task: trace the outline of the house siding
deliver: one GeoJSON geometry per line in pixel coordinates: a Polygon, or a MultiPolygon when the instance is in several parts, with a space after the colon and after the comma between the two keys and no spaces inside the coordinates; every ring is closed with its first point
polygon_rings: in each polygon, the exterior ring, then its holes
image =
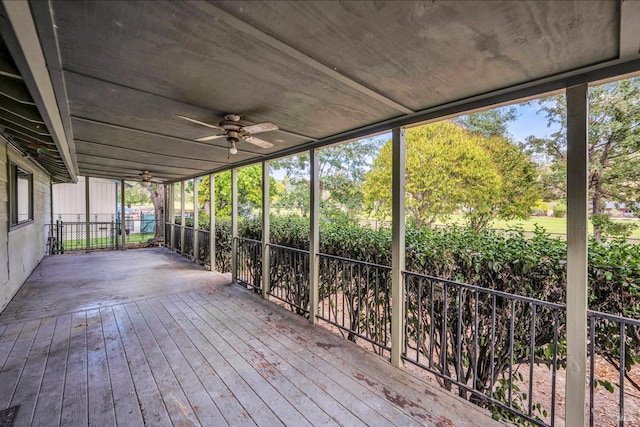
{"type": "Polygon", "coordinates": [[[47,235],[46,224],[50,222],[51,210],[51,201],[50,176],[31,161],[24,158],[8,146],[8,142],[0,137],[0,261],[0,312],[1,312],[43,258],[45,253],[47,235]],[[9,225],[10,220],[9,203],[9,166],[10,162],[17,165],[33,174],[33,222],[11,229],[9,225]]]}

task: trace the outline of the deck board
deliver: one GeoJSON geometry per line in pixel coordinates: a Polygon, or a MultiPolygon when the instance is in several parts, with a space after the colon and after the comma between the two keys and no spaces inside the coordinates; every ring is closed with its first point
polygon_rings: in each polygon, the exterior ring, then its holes
{"type": "MultiPolygon", "coordinates": [[[[65,266],[61,259],[68,259],[67,275],[83,285],[78,287],[69,279],[66,293],[57,280],[49,291],[39,294],[33,289],[22,289],[10,310],[0,315],[0,409],[20,404],[16,425],[77,425],[126,426],[161,425],[308,426],[411,425],[446,426],[497,425],[485,411],[444,391],[377,356],[239,286],[229,284],[224,276],[206,271],[164,252],[162,262],[149,262],[147,276],[139,291],[125,274],[115,274],[108,262],[122,263],[122,258],[63,256],[54,265],[65,266]],[[91,302],[91,281],[81,273],[93,270],[84,264],[79,272],[68,273],[75,265],[97,260],[101,263],[97,271],[108,272],[111,280],[119,280],[108,293],[102,280],[95,283],[96,302],[91,302]],[[187,269],[190,283],[180,290],[171,279],[169,288],[161,283],[168,268],[187,269]],[[76,306],[73,302],[75,290],[81,294],[76,306]],[[122,299],[116,294],[126,287],[126,293],[122,299]]],[[[128,258],[142,257],[138,263],[158,251],[127,251],[128,258]]],[[[47,287],[46,273],[39,273],[33,287],[47,287]]]]}
{"type": "Polygon", "coordinates": [[[124,306],[120,305],[112,308],[114,313],[130,370],[135,387],[137,397],[145,425],[170,425],[171,421],[154,376],[145,356],[145,354],[124,306]]]}
{"type": "Polygon", "coordinates": [[[186,356],[176,344],[171,335],[180,333],[174,329],[172,334],[169,333],[165,325],[160,321],[151,308],[147,301],[141,301],[136,304],[142,315],[145,319],[148,325],[155,325],[150,331],[154,336],[165,357],[167,362],[171,367],[175,375],[189,402],[190,406],[193,410],[199,421],[204,424],[208,421],[213,425],[220,425],[225,423],[225,420],[209,393],[202,383],[198,376],[193,370],[187,359],[192,356],[188,351],[186,356]]]}
{"type": "Polygon", "coordinates": [[[105,346],[112,393],[114,401],[114,408],[116,423],[121,426],[134,425],[141,425],[143,420],[140,408],[136,398],[135,389],[130,370],[126,358],[113,311],[110,307],[100,309],[100,314],[104,336],[105,346]]]}
{"type": "Polygon", "coordinates": [[[88,425],[87,352],[87,339],[86,335],[87,323],[87,317],[85,311],[72,314],[71,328],[69,340],[69,351],[67,359],[67,366],[64,387],[60,423],[63,425],[88,425]]]}
{"type": "Polygon", "coordinates": [[[33,418],[33,425],[44,425],[50,423],[52,419],[59,423],[62,406],[62,396],[63,396],[69,346],[69,340],[71,325],[71,314],[57,316],[53,337],[42,380],[42,384],[35,407],[33,418]]]}
{"type": "Polygon", "coordinates": [[[33,416],[34,409],[41,386],[54,332],[56,320],[55,318],[47,318],[42,320],[30,349],[24,366],[15,390],[10,406],[20,404],[20,410],[18,411],[14,420],[15,425],[21,425],[29,423],[33,416]]]}
{"type": "Polygon", "coordinates": [[[17,385],[22,374],[27,361],[29,352],[35,340],[41,320],[33,320],[25,323],[11,349],[0,374],[0,408],[8,408],[13,398],[17,385]]]}

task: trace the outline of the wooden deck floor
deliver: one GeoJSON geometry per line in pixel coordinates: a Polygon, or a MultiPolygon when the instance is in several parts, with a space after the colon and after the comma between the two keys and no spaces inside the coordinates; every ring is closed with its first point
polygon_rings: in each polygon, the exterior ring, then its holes
{"type": "MultiPolygon", "coordinates": [[[[103,302],[94,307],[71,311],[72,303],[62,304],[57,312],[45,279],[54,274],[44,262],[34,276],[45,297],[39,296],[29,281],[11,304],[30,308],[25,318],[10,305],[0,317],[0,410],[20,404],[15,425],[207,425],[290,425],[294,426],[317,425],[418,425],[451,426],[491,425],[495,423],[486,412],[415,377],[403,370],[394,368],[386,361],[238,286],[221,282],[221,275],[205,271],[194,265],[185,267],[183,259],[164,250],[156,250],[155,255],[166,257],[182,268],[191,270],[197,286],[185,284],[185,289],[157,287],[126,296],[126,302],[118,303],[115,295],[105,296],[100,285],[95,286],[96,297],[103,302]],[[43,316],[36,316],[38,300],[46,309],[43,316]],[[26,295],[31,299],[28,303],[20,300],[26,295]],[[210,283],[200,277],[208,274],[210,283]]],[[[55,263],[68,263],[67,274],[74,268],[85,268],[83,255],[56,256],[55,263]]],[[[56,297],[61,301],[74,301],[75,282],[88,279],[75,274],[64,294],[60,288],[56,297]]],[[[146,274],[150,281],[162,281],[164,267],[157,267],[146,274]]],[[[136,256],[145,257],[154,252],[126,251],[129,262],[136,263],[136,256]]],[[[91,285],[83,287],[82,306],[91,291],[91,285]]]]}

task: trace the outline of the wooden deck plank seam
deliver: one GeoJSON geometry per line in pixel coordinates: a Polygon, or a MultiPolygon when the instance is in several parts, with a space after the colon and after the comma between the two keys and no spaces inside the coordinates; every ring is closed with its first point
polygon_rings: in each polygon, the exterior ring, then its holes
{"type": "MultiPolygon", "coordinates": [[[[228,394],[233,396],[228,387],[222,380],[219,380],[219,384],[208,386],[204,383],[202,378],[207,378],[207,374],[201,375],[196,371],[200,371],[195,362],[196,359],[208,364],[206,357],[192,342],[190,346],[184,345],[180,342],[183,338],[189,340],[185,332],[176,336],[170,334],[171,338],[180,351],[194,373],[218,409],[226,424],[229,425],[234,422],[237,423],[238,419],[225,414],[218,401],[217,397],[224,393],[225,389],[228,394]],[[211,394],[215,391],[216,395],[211,394]],[[218,388],[222,385],[222,389],[218,388]]],[[[159,299],[151,299],[147,301],[151,309],[168,331],[170,324],[181,329],[178,322],[166,309],[161,303],[159,299]],[[158,312],[162,309],[164,313],[158,312]]],[[[235,400],[233,400],[237,405],[237,409],[244,411],[246,409],[235,400]]],[[[211,367],[209,366],[213,374],[219,379],[211,367]]]]}
{"type": "Polygon", "coordinates": [[[133,365],[130,370],[137,398],[145,425],[165,425],[171,423],[171,421],[166,403],[160,392],[159,386],[144,354],[142,345],[123,305],[110,307],[114,313],[115,319],[121,338],[128,338],[123,343],[123,347],[128,364],[133,365]],[[153,390],[145,392],[143,388],[145,384],[153,387],[153,390]],[[136,375],[142,375],[141,380],[136,380],[136,375]],[[127,331],[127,325],[130,325],[131,335],[127,331]],[[154,405],[159,406],[155,412],[153,408],[154,405]],[[148,372],[147,376],[142,371],[148,372]],[[138,365],[139,362],[142,366],[138,365]]]}
{"type": "MultiPolygon", "coordinates": [[[[262,400],[250,387],[242,376],[222,357],[217,350],[198,327],[190,320],[186,314],[178,309],[172,301],[165,301],[163,305],[176,320],[181,328],[186,331],[192,331],[186,333],[185,336],[198,351],[201,355],[209,367],[209,369],[217,375],[251,420],[251,412],[269,411],[268,407],[262,400]],[[248,392],[252,395],[250,399],[241,400],[239,394],[243,391],[248,392]],[[218,359],[222,366],[213,366],[214,360],[211,359],[218,359]],[[171,312],[166,304],[170,304],[175,307],[171,312]],[[205,352],[200,342],[205,343],[206,350],[205,352]],[[234,375],[229,376],[232,370],[234,375]],[[261,407],[255,407],[256,403],[261,407]],[[207,352],[207,357],[203,356],[207,352]]],[[[274,415],[273,421],[278,420],[274,415]]]]}
{"type": "Polygon", "coordinates": [[[116,323],[115,316],[112,307],[105,307],[99,310],[102,321],[107,361],[109,368],[111,387],[113,397],[115,414],[116,425],[131,425],[137,422],[144,423],[136,393],[132,374],[124,352],[124,346],[116,323]],[[120,408],[124,407],[124,411],[128,405],[131,410],[128,416],[120,408]],[[108,335],[104,331],[105,322],[108,326],[109,330],[108,335]],[[128,420],[121,422],[119,419],[126,415],[128,420]],[[109,340],[110,344],[107,344],[107,335],[109,336],[109,340]]]}
{"type": "MultiPolygon", "coordinates": [[[[26,351],[23,361],[14,383],[11,394],[7,402],[7,407],[10,407],[10,403],[13,399],[21,377],[28,360],[28,355],[35,341],[37,334],[37,327],[33,332],[33,337],[27,348],[25,349],[26,351]]],[[[20,337],[24,331],[24,326],[21,332],[17,339],[7,360],[8,361],[16,347],[16,344],[20,341],[20,337]]],[[[43,319],[37,320],[38,328],[43,319]]],[[[29,323],[36,322],[32,321],[30,322],[25,322],[25,326],[29,323]]],[[[3,368],[0,372],[4,372],[3,368]]],[[[0,408],[3,407],[0,403],[0,408]]]]}
{"type": "MultiPolygon", "coordinates": [[[[38,400],[43,383],[44,379],[44,375],[49,357],[53,341],[55,330],[55,326],[57,323],[57,318],[52,318],[53,323],[54,321],[53,327],[49,341],[46,347],[46,354],[43,358],[41,373],[38,377],[39,379],[38,383],[38,387],[35,393],[35,397],[32,402],[32,406],[28,420],[29,424],[33,418],[35,412],[37,400],[38,400]]],[[[21,419],[24,418],[24,414],[26,409],[21,405],[19,414],[15,421],[17,425],[21,419]]],[[[21,376],[18,384],[20,384],[21,376]]],[[[10,406],[14,406],[11,403],[10,406]]],[[[36,337],[37,340],[37,334],[36,337]]]]}
{"type": "MultiPolygon", "coordinates": [[[[243,377],[248,384],[278,419],[282,423],[286,425],[310,425],[308,421],[298,408],[291,405],[281,393],[270,383],[233,348],[224,336],[214,329],[208,326],[211,338],[217,340],[215,345],[222,357],[234,364],[236,372],[243,377]],[[256,382],[263,385],[257,388],[256,382]]],[[[209,323],[198,313],[190,308],[183,302],[180,303],[189,309],[206,325],[209,323]]],[[[179,298],[179,294],[173,297],[179,298]]]]}
{"type": "MultiPolygon", "coordinates": [[[[225,381],[228,384],[232,381],[237,378],[236,386],[240,387],[240,391],[251,396],[241,401],[242,405],[247,409],[249,416],[257,422],[254,418],[256,414],[267,417],[272,417],[268,423],[278,423],[283,424],[282,420],[271,410],[267,401],[253,389],[247,379],[238,371],[238,367],[232,364],[233,360],[229,360],[211,340],[205,333],[208,326],[204,327],[199,323],[207,324],[194,312],[188,307],[184,310],[180,308],[180,302],[171,301],[177,310],[183,313],[186,320],[193,324],[195,330],[202,338],[206,344],[215,354],[207,354],[208,358],[212,358],[216,355],[224,365],[228,367],[232,374],[223,369],[216,369],[216,366],[211,365],[213,369],[221,375],[225,375],[229,382],[225,381]]],[[[235,390],[234,393],[239,400],[241,399],[235,390]]],[[[262,423],[266,422],[263,418],[262,423]]],[[[169,297],[170,301],[173,298],[169,297]]]]}
{"type": "Polygon", "coordinates": [[[226,422],[215,401],[189,363],[188,358],[177,345],[168,329],[155,314],[149,305],[148,300],[135,302],[140,310],[142,315],[149,325],[151,315],[158,321],[154,323],[154,328],[150,328],[175,375],[177,380],[180,384],[186,397],[192,408],[198,420],[202,421],[201,417],[205,417],[207,422],[216,425],[220,422],[226,422]],[[199,384],[197,391],[192,392],[186,388],[190,381],[199,384]],[[203,392],[207,395],[204,400],[197,401],[198,395],[203,392]],[[170,356],[171,352],[177,352],[175,357],[170,356]],[[140,307],[144,305],[147,307],[140,307]]]}
{"type": "MultiPolygon", "coordinates": [[[[62,398],[64,394],[64,379],[66,375],[67,367],[67,360],[70,343],[71,321],[71,316],[57,316],[56,323],[51,345],[50,352],[47,358],[41,384],[37,398],[34,406],[34,410],[31,419],[31,424],[44,424],[45,421],[38,422],[37,416],[38,410],[42,407],[41,402],[41,396],[43,388],[62,387],[59,400],[58,423],[59,424],[62,411],[62,398]],[[56,349],[55,356],[60,345],[60,343],[61,327],[65,333],[66,337],[63,342],[65,343],[64,358],[65,363],[61,363],[56,366],[56,363],[52,361],[51,353],[54,348],[56,349]],[[63,366],[62,381],[49,380],[47,373],[57,368],[57,366],[63,366]],[[63,325],[64,319],[68,319],[68,325],[63,325]],[[46,377],[48,381],[44,381],[46,377]]],[[[50,420],[51,414],[49,413],[44,415],[50,420]]],[[[45,392],[45,397],[48,397],[51,393],[45,392]]]]}
{"type": "MultiPolygon", "coordinates": [[[[259,365],[250,362],[242,353],[241,356],[280,393],[293,407],[300,408],[305,408],[304,416],[312,425],[320,425],[325,424],[327,420],[332,419],[332,415],[321,407],[300,388],[298,384],[294,383],[272,360],[263,357],[263,360],[270,360],[263,363],[269,365],[258,370],[259,365]],[[276,370],[280,375],[275,376],[276,370]]],[[[257,349],[233,331],[227,328],[229,333],[223,335],[227,337],[232,335],[237,338],[227,338],[227,342],[234,348],[239,348],[241,344],[250,348],[252,352],[255,356],[260,357],[261,350],[257,349]]],[[[303,377],[302,373],[291,367],[291,369],[296,371],[303,377]]]]}
{"type": "MultiPolygon", "coordinates": [[[[6,356],[5,354],[4,359],[0,365],[0,371],[1,373],[4,369],[5,365],[20,335],[26,324],[26,322],[17,322],[11,325],[7,325],[7,329],[5,329],[5,333],[10,326],[16,326],[22,323],[22,325],[19,332],[15,333],[15,337],[12,341],[11,345],[6,352],[6,356]]],[[[3,335],[0,335],[0,339],[3,338],[4,334],[3,332],[3,335]]],[[[0,344],[2,344],[2,341],[0,341],[0,344]]]]}
{"type": "MultiPolygon", "coordinates": [[[[381,424],[383,418],[391,425],[411,423],[412,418],[394,408],[391,410],[398,412],[393,415],[381,411],[382,407],[391,408],[388,401],[380,399],[368,399],[365,397],[370,396],[370,390],[347,376],[343,376],[338,384],[344,389],[346,393],[354,396],[356,400],[366,405],[370,409],[364,414],[360,414],[359,418],[367,424],[372,423],[371,418],[376,419],[375,417],[371,417],[370,412],[378,414],[377,423],[381,424]],[[401,421],[395,418],[399,416],[403,419],[401,421]]],[[[327,362],[326,369],[331,369],[336,367],[327,362]]],[[[269,334],[271,339],[278,339],[275,335],[269,334]]],[[[227,320],[233,321],[233,317],[227,317],[227,320]]],[[[295,350],[290,348],[291,355],[295,350]]],[[[292,341],[294,346],[296,343],[292,341]]]]}
{"type": "MultiPolygon", "coordinates": [[[[363,366],[362,364],[363,360],[358,360],[357,365],[343,357],[350,356],[350,353],[341,351],[338,347],[343,344],[355,346],[363,350],[354,343],[342,339],[334,334],[329,335],[334,342],[338,342],[340,345],[329,345],[326,353],[318,353],[318,356],[323,359],[332,358],[331,364],[333,365],[337,359],[348,365],[342,371],[346,376],[351,377],[354,370],[362,370],[363,366]]],[[[414,392],[410,390],[406,390],[404,394],[399,394],[391,395],[389,390],[381,389],[383,390],[372,389],[373,392],[382,398],[408,403],[412,402],[414,398],[414,392]]],[[[404,376],[401,378],[394,378],[394,381],[405,384],[408,379],[410,384],[416,381],[420,382],[420,387],[414,390],[421,395],[427,394],[432,396],[435,392],[424,388],[424,381],[417,379],[412,373],[405,371],[397,371],[404,376]]],[[[255,318],[264,321],[258,317],[259,312],[255,310],[249,310],[240,298],[234,307],[241,308],[250,316],[248,318],[243,315],[243,319],[255,318]]],[[[369,360],[374,359],[373,363],[379,363],[380,356],[365,351],[362,357],[369,360]]],[[[403,409],[404,412],[415,418],[418,412],[425,412],[417,408],[409,405],[410,409],[403,409]]],[[[456,396],[445,395],[445,398],[451,400],[454,406],[467,404],[466,400],[463,404],[456,396]]],[[[201,290],[197,290],[193,293],[204,294],[208,299],[215,300],[214,296],[201,290]]],[[[262,304],[266,309],[269,302],[259,298],[255,298],[257,303],[262,304]]],[[[368,373],[371,377],[375,377],[383,373],[374,370],[368,373]]],[[[388,378],[381,378],[377,377],[378,384],[384,384],[388,378]]],[[[288,313],[284,307],[278,308],[288,313]]],[[[396,408],[403,405],[396,405],[396,408]]],[[[220,296],[217,292],[215,296],[220,296]]],[[[269,307],[270,311],[274,311],[269,307]]]]}
{"type": "MultiPolygon", "coordinates": [[[[311,379],[306,376],[310,374],[302,370],[298,364],[293,364],[282,356],[280,356],[273,350],[269,350],[268,353],[275,355],[280,359],[291,366],[293,370],[299,373],[301,378],[305,378],[308,385],[305,387],[300,387],[299,390],[303,393],[308,394],[309,399],[319,399],[319,396],[325,395],[335,403],[341,406],[344,411],[350,414],[353,418],[350,423],[351,424],[356,420],[364,424],[364,421],[355,414],[344,403],[350,401],[344,395],[342,400],[336,401],[335,397],[331,395],[324,390],[313,383],[311,379]],[[309,393],[312,389],[315,393],[309,393]]],[[[350,394],[348,390],[343,388],[322,372],[318,370],[317,373],[323,376],[325,380],[332,383],[337,387],[341,389],[343,393],[348,395],[350,394]]],[[[306,364],[306,369],[313,369],[313,365],[301,359],[300,360],[306,364]]],[[[287,351],[287,355],[294,359],[298,356],[295,353],[287,351]]],[[[335,419],[336,413],[332,414],[325,410],[337,423],[339,421],[335,419]]],[[[251,335],[252,339],[257,340],[256,335],[251,335]]],[[[326,388],[326,383],[322,385],[326,388]]],[[[261,344],[265,344],[258,340],[261,344]]],[[[266,345],[265,348],[270,349],[266,345]]],[[[319,377],[315,377],[316,381],[319,377]]],[[[244,338],[240,337],[241,339],[245,340],[244,338]]]]}
{"type": "MultiPolygon", "coordinates": [[[[149,351],[145,351],[145,346],[142,340],[141,341],[143,352],[155,377],[160,393],[165,401],[166,406],[169,416],[174,424],[181,425],[192,423],[194,416],[197,421],[197,416],[192,408],[180,383],[177,379],[173,370],[159,346],[148,325],[140,313],[135,313],[139,310],[135,302],[123,304],[135,330],[137,331],[136,325],[143,330],[148,329],[150,333],[141,335],[148,337],[150,346],[149,351]],[[172,397],[175,405],[169,405],[167,400],[172,397]],[[165,374],[165,378],[159,378],[160,374],[165,374]],[[155,372],[152,364],[157,366],[155,372]],[[171,391],[174,387],[176,388],[176,392],[171,391]],[[179,409],[173,406],[178,405],[179,409]],[[164,389],[167,393],[162,393],[164,389]]],[[[141,334],[137,334],[140,339],[141,334]]]]}

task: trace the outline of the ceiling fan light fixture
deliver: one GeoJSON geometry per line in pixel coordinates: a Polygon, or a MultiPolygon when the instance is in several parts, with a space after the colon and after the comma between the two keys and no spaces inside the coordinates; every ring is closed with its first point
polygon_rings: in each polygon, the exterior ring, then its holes
{"type": "Polygon", "coordinates": [[[229,153],[234,155],[237,154],[238,150],[237,151],[236,141],[231,138],[229,138],[230,140],[229,153]]]}

